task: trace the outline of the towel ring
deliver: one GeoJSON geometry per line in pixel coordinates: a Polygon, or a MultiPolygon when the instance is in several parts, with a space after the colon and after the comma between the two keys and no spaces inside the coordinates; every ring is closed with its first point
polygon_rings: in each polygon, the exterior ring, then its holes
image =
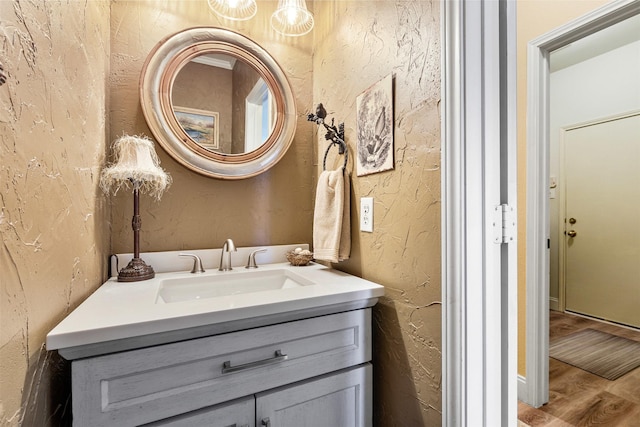
{"type": "Polygon", "coordinates": [[[333,145],[338,145],[338,148],[343,148],[344,152],[344,163],[342,168],[344,172],[346,169],[347,164],[348,160],[348,149],[346,148],[346,144],[342,147],[340,143],[336,142],[332,142],[327,148],[324,155],[323,162],[323,171],[327,170],[326,169],[326,161],[328,154],[330,150],[333,145]]]}

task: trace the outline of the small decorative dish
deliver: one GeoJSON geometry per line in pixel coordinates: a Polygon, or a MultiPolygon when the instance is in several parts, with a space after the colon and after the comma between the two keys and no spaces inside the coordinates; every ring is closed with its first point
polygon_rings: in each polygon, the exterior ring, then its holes
{"type": "Polygon", "coordinates": [[[308,264],[313,258],[313,253],[308,250],[302,250],[298,247],[296,250],[287,252],[286,255],[287,260],[294,266],[304,266],[308,264]]]}

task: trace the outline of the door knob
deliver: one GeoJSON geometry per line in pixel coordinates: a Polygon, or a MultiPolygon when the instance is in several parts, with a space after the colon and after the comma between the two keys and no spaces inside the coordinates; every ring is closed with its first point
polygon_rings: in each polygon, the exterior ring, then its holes
{"type": "Polygon", "coordinates": [[[575,230],[571,230],[567,233],[568,235],[568,236],[573,238],[574,237],[578,234],[577,233],[575,230]]]}

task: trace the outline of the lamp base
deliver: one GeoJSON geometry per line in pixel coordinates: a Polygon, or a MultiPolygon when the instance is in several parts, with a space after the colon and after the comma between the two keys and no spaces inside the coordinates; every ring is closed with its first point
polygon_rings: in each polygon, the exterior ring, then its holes
{"type": "Polygon", "coordinates": [[[133,258],[128,265],[119,271],[118,278],[117,280],[120,282],[130,282],[147,280],[151,279],[155,277],[155,273],[152,267],[148,265],[140,258],[133,258]]]}

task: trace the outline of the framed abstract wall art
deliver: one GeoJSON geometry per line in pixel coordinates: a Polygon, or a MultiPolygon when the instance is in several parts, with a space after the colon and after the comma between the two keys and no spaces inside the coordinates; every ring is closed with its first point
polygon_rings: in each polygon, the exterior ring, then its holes
{"type": "Polygon", "coordinates": [[[356,101],[357,115],[357,145],[356,168],[357,176],[361,176],[389,170],[394,168],[393,100],[393,76],[390,74],[369,88],[357,97],[356,101]]]}

